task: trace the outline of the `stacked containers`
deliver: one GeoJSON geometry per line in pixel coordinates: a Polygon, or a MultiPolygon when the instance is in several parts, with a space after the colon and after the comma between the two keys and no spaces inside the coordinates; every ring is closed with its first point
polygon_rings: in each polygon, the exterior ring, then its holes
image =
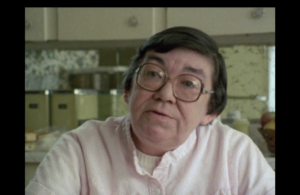
{"type": "Polygon", "coordinates": [[[50,99],[49,94],[51,93],[47,90],[31,90],[25,92],[25,131],[35,131],[39,129],[45,128],[49,126],[50,126],[50,115],[49,111],[50,103],[50,99]]]}
{"type": "Polygon", "coordinates": [[[72,90],[36,91],[25,91],[25,130],[28,131],[37,131],[37,130],[53,126],[58,126],[66,128],[67,130],[71,130],[78,127],[81,123],[82,120],[94,119],[98,119],[98,99],[97,90],[79,89],[72,90]]]}
{"type": "Polygon", "coordinates": [[[104,120],[111,116],[123,116],[127,114],[128,112],[128,107],[125,101],[124,102],[123,94],[122,90],[112,89],[110,90],[99,90],[98,93],[98,116],[99,120],[104,120]]]}
{"type": "Polygon", "coordinates": [[[69,130],[72,130],[80,125],[80,121],[84,120],[93,119],[97,119],[98,115],[98,111],[97,106],[98,102],[97,95],[97,90],[81,89],[75,89],[73,90],[63,90],[53,91],[51,95],[51,126],[60,126],[65,127],[69,130]]]}

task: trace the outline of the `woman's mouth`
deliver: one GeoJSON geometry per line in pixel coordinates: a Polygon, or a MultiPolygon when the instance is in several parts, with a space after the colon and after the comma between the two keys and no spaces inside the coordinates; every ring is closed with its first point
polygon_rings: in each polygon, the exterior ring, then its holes
{"type": "Polygon", "coordinates": [[[165,116],[167,115],[154,111],[153,110],[154,113],[160,115],[165,116]]]}
{"type": "Polygon", "coordinates": [[[158,119],[174,119],[165,113],[153,110],[151,110],[147,112],[149,113],[149,114],[154,117],[158,119]]]}

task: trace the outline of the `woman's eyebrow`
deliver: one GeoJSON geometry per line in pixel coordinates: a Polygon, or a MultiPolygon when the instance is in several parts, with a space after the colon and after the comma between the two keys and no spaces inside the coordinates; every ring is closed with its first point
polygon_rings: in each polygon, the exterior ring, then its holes
{"type": "Polygon", "coordinates": [[[184,67],[183,70],[183,72],[190,72],[198,75],[204,78],[206,78],[206,75],[204,71],[202,70],[204,69],[198,69],[193,67],[187,66],[189,67],[184,67]]]}
{"type": "Polygon", "coordinates": [[[146,55],[145,61],[151,60],[155,60],[156,61],[162,65],[165,66],[165,62],[164,59],[158,56],[151,54],[147,56],[146,55]]]}
{"type": "MultiPolygon", "coordinates": [[[[193,73],[200,76],[201,77],[206,78],[206,75],[204,71],[202,70],[204,69],[199,69],[189,66],[185,67],[184,67],[182,71],[184,72],[188,72],[193,73]]],[[[163,58],[160,57],[154,54],[149,54],[149,55],[145,57],[145,62],[147,62],[149,60],[154,60],[158,62],[160,64],[164,66],[166,66],[166,64],[163,58]]]]}

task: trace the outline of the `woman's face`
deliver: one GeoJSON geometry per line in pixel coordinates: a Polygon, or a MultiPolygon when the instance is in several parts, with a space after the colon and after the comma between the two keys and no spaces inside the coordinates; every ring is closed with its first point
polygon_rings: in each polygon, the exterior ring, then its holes
{"type": "MultiPolygon", "coordinates": [[[[172,83],[168,81],[161,89],[155,92],[148,91],[139,86],[136,82],[136,74],[133,79],[131,90],[125,92],[124,98],[129,106],[132,122],[131,131],[133,140],[137,148],[148,155],[160,156],[167,152],[175,149],[185,141],[193,130],[200,124],[205,125],[212,121],[216,115],[207,115],[208,105],[210,98],[210,94],[201,94],[200,98],[194,102],[185,102],[177,99],[173,94],[172,83]]],[[[165,53],[159,53],[152,51],[148,51],[145,56],[142,63],[149,62],[159,65],[163,68],[171,79],[176,77],[181,74],[190,74],[197,77],[203,81],[206,90],[212,90],[213,64],[212,60],[201,54],[192,50],[181,48],[177,48],[165,53]]]]}

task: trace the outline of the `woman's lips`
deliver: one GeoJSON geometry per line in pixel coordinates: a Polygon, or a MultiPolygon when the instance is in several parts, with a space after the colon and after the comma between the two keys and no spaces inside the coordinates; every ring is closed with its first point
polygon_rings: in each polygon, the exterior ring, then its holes
{"type": "Polygon", "coordinates": [[[174,119],[172,117],[165,113],[154,110],[150,110],[146,112],[148,112],[148,113],[157,118],[164,119],[174,119]]]}

